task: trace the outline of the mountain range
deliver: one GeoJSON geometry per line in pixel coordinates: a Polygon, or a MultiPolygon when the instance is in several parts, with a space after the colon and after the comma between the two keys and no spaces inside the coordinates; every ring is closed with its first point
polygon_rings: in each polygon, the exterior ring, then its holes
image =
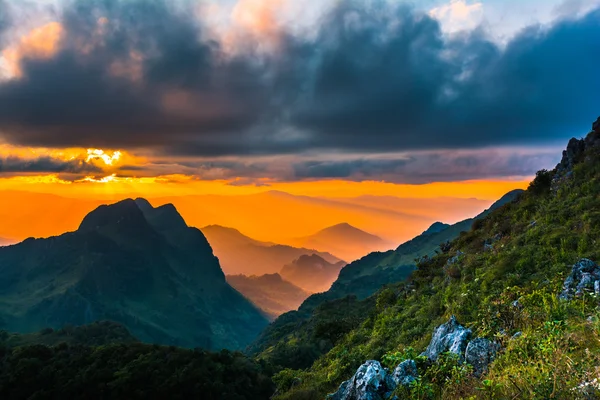
{"type": "Polygon", "coordinates": [[[272,320],[284,313],[292,310],[296,310],[311,293],[306,291],[295,285],[285,280],[278,274],[266,274],[261,276],[229,275],[226,278],[228,283],[248,299],[260,309],[266,313],[270,320],[272,320]]]}
{"type": "Polygon", "coordinates": [[[232,228],[228,228],[216,225],[210,225],[201,229],[214,251],[219,260],[224,272],[230,275],[240,274],[249,275],[258,275],[279,273],[283,266],[292,262],[302,256],[315,254],[331,263],[337,263],[343,261],[329,253],[310,249],[259,241],[251,238],[232,228]]]}
{"type": "Polygon", "coordinates": [[[349,307],[358,307],[355,302],[369,297],[386,285],[406,280],[416,268],[419,259],[435,255],[440,250],[440,246],[456,238],[463,232],[469,231],[475,221],[484,218],[495,210],[517,199],[524,191],[515,190],[506,194],[489,208],[475,217],[450,225],[436,222],[420,235],[402,244],[395,249],[384,252],[373,252],[347,265],[341,270],[337,279],[326,292],[315,294],[306,299],[297,311],[292,311],[281,316],[265,329],[249,349],[252,354],[262,354],[265,358],[278,360],[287,358],[291,360],[301,360],[302,364],[294,367],[306,368],[320,355],[330,348],[319,343],[318,349],[298,346],[298,342],[310,342],[319,320],[323,318],[323,305],[328,302],[340,300],[348,297],[349,307]],[[314,358],[291,355],[292,349],[308,354],[313,354],[314,358]],[[287,343],[294,343],[289,347],[287,343]]]}
{"type": "Polygon", "coordinates": [[[100,206],[85,217],[76,231],[45,239],[28,239],[16,245],[0,248],[0,328],[17,332],[31,332],[47,327],[60,328],[67,324],[79,325],[105,319],[123,323],[135,337],[148,342],[215,349],[227,348],[240,349],[250,342],[268,322],[259,310],[228,284],[208,242],[200,230],[188,226],[172,204],[155,208],[145,199],[129,199],[110,205],[100,206]]]}
{"type": "Polygon", "coordinates": [[[342,261],[335,263],[330,263],[315,253],[311,255],[303,255],[289,264],[285,265],[281,270],[280,274],[286,279],[307,291],[315,293],[326,291],[337,278],[341,269],[347,264],[342,261]]]}
{"type": "Polygon", "coordinates": [[[321,230],[309,236],[295,239],[291,242],[301,246],[329,252],[350,261],[358,259],[371,252],[376,251],[386,250],[394,246],[379,237],[361,230],[347,223],[341,223],[321,230]]]}

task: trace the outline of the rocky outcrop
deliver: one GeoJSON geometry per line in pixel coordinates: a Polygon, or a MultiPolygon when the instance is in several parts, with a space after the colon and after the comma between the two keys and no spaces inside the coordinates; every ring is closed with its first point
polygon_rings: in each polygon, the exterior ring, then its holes
{"type": "Polygon", "coordinates": [[[342,383],[337,392],[328,396],[327,400],[384,400],[391,396],[397,385],[391,375],[381,365],[378,361],[370,360],[358,368],[354,376],[349,380],[342,383]]]}
{"type": "Polygon", "coordinates": [[[500,345],[487,339],[481,338],[476,338],[468,343],[465,353],[465,361],[473,366],[473,374],[478,377],[480,377],[487,372],[489,364],[493,361],[497,353],[500,349],[500,345]]]}
{"type": "Polygon", "coordinates": [[[441,353],[447,352],[451,352],[460,356],[462,360],[469,339],[470,339],[472,333],[470,329],[465,328],[457,322],[456,318],[453,315],[448,322],[439,326],[434,332],[433,336],[429,345],[422,355],[427,357],[431,361],[436,361],[441,353]]]}
{"type": "Polygon", "coordinates": [[[566,279],[563,285],[563,290],[559,296],[560,299],[569,300],[581,296],[586,292],[596,293],[595,294],[600,296],[600,267],[592,261],[588,259],[582,259],[572,266],[572,271],[566,279]]]}
{"type": "Polygon", "coordinates": [[[569,142],[565,151],[563,151],[563,155],[561,161],[556,168],[556,173],[552,181],[552,188],[555,193],[561,183],[570,178],[572,174],[574,165],[585,160],[584,154],[590,149],[600,146],[600,117],[592,124],[592,131],[583,139],[572,138],[569,142]]]}
{"type": "Polygon", "coordinates": [[[453,265],[457,263],[464,254],[464,253],[459,250],[457,250],[456,255],[448,259],[446,265],[447,266],[453,265]]]}
{"type": "Polygon", "coordinates": [[[581,139],[572,138],[567,145],[567,149],[563,151],[562,161],[557,165],[557,174],[563,174],[568,173],[572,171],[574,165],[581,160],[583,153],[585,152],[586,146],[585,140],[581,139]]]}
{"type": "Polygon", "coordinates": [[[403,385],[401,386],[409,387],[411,383],[415,381],[418,376],[418,372],[416,364],[414,360],[405,360],[396,367],[393,374],[392,379],[397,386],[403,385]]]}

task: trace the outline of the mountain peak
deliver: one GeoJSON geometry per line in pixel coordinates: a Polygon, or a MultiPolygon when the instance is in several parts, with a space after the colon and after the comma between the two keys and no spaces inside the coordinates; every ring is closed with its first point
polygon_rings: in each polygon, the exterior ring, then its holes
{"type": "Polygon", "coordinates": [[[133,225],[141,223],[146,223],[144,216],[137,204],[133,199],[126,199],[110,205],[103,205],[88,213],[79,226],[78,231],[85,231],[96,230],[111,225],[133,225]]]}
{"type": "Polygon", "coordinates": [[[344,239],[359,238],[366,241],[373,242],[384,242],[380,237],[364,231],[345,222],[344,222],[323,229],[316,233],[313,237],[338,236],[344,239]]]}
{"type": "Polygon", "coordinates": [[[328,264],[323,258],[316,254],[306,254],[302,255],[297,259],[293,261],[293,264],[295,264],[299,266],[303,266],[310,265],[318,263],[323,265],[328,264]]]}
{"type": "Polygon", "coordinates": [[[154,208],[148,200],[144,198],[137,198],[136,197],[135,202],[141,211],[145,213],[146,211],[151,210],[154,208]]]}
{"type": "Polygon", "coordinates": [[[188,227],[187,223],[179,213],[174,205],[170,203],[154,208],[143,199],[137,199],[138,206],[141,204],[140,208],[148,221],[154,228],[160,231],[171,230],[184,229],[188,227]],[[138,202],[139,200],[143,201],[138,202]]]}
{"type": "Polygon", "coordinates": [[[428,235],[438,233],[451,226],[451,225],[445,223],[439,222],[434,222],[425,232],[424,230],[423,235],[428,235]]]}

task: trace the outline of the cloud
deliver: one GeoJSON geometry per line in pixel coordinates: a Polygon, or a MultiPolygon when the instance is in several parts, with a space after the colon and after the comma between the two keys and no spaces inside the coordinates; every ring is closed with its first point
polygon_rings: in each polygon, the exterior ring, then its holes
{"type": "MultiPolygon", "coordinates": [[[[551,26],[531,26],[501,47],[477,29],[446,37],[438,20],[426,13],[390,2],[340,2],[330,9],[312,35],[301,35],[274,20],[278,1],[243,0],[254,19],[245,22],[256,33],[246,38],[254,45],[232,51],[184,3],[134,0],[72,0],[56,17],[57,37],[47,51],[20,51],[16,58],[20,76],[0,82],[0,133],[8,143],[31,146],[101,148],[149,151],[158,155],[207,157],[275,155],[338,152],[371,154],[439,149],[463,149],[552,142],[585,133],[599,112],[596,99],[600,83],[597,67],[600,63],[600,8],[579,17],[560,20],[551,26]],[[255,52],[265,37],[277,36],[277,46],[271,51],[255,52]]],[[[454,1],[445,15],[471,17],[478,7],[454,1]]],[[[324,166],[305,166],[308,171],[323,170],[324,166]]],[[[378,169],[403,167],[383,164],[378,169]]]]}
{"type": "Polygon", "coordinates": [[[291,182],[307,180],[340,179],[351,181],[380,181],[392,183],[404,183],[419,184],[479,179],[494,179],[510,177],[520,178],[533,176],[540,168],[552,168],[560,159],[560,148],[484,148],[486,149],[418,151],[372,155],[350,154],[318,154],[301,156],[295,155],[259,157],[201,159],[192,161],[188,160],[157,160],[143,164],[130,165],[126,164],[119,167],[116,172],[119,176],[134,178],[177,175],[203,180],[222,180],[234,184],[255,184],[266,185],[278,182],[291,182]]]}
{"type": "Polygon", "coordinates": [[[102,169],[96,165],[83,159],[62,160],[62,159],[49,156],[43,156],[35,158],[24,158],[17,156],[8,156],[0,159],[0,175],[18,173],[52,173],[79,174],[102,173],[102,169]]]}
{"type": "Polygon", "coordinates": [[[256,121],[258,108],[264,100],[259,76],[247,60],[241,61],[224,56],[220,51],[219,46],[203,35],[202,27],[190,16],[165,2],[122,1],[116,0],[75,1],[63,14],[60,23],[65,32],[60,48],[52,58],[20,58],[21,78],[0,83],[0,128],[11,143],[37,146],[102,147],[120,147],[127,148],[160,146],[172,141],[176,143],[227,141],[232,134],[256,121]]]}
{"type": "Polygon", "coordinates": [[[58,23],[52,22],[33,30],[19,40],[17,44],[4,50],[2,54],[5,60],[9,75],[14,76],[21,76],[20,64],[26,59],[47,59],[51,58],[56,54],[63,32],[62,26],[58,23]]]}
{"type": "Polygon", "coordinates": [[[474,29],[481,23],[484,15],[483,8],[483,3],[477,2],[470,4],[464,0],[451,0],[450,3],[431,9],[429,15],[440,22],[445,31],[452,33],[455,32],[474,29]]]}
{"type": "Polygon", "coordinates": [[[0,0],[0,38],[4,31],[10,26],[11,20],[10,16],[10,12],[7,1],[5,0],[0,0]]]}
{"type": "Polygon", "coordinates": [[[314,133],[312,146],[333,148],[344,145],[367,151],[386,151],[390,149],[467,148],[506,144],[538,143],[586,133],[590,122],[599,111],[594,98],[595,89],[600,87],[600,76],[594,66],[600,64],[600,53],[594,50],[600,43],[600,9],[576,20],[565,20],[550,28],[536,26],[523,31],[502,49],[477,31],[450,39],[443,39],[438,22],[426,16],[420,16],[405,8],[379,13],[363,8],[348,8],[335,14],[335,20],[326,25],[322,34],[319,60],[313,68],[313,83],[294,118],[298,126],[314,133]]]}
{"type": "Polygon", "coordinates": [[[506,149],[493,149],[450,151],[426,151],[380,157],[347,158],[342,160],[311,160],[298,162],[293,165],[295,179],[323,179],[332,178],[357,181],[372,180],[399,183],[424,184],[434,182],[444,182],[480,179],[492,179],[502,177],[529,177],[542,167],[550,168],[556,164],[560,152],[556,149],[506,149]]]}

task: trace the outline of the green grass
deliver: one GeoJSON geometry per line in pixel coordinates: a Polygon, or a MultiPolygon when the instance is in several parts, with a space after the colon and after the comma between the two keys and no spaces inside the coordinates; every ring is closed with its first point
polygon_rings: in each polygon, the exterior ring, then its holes
{"type": "Polygon", "coordinates": [[[360,325],[346,334],[330,351],[305,370],[285,370],[274,378],[280,387],[276,399],[320,399],[334,391],[343,380],[349,379],[362,363],[370,359],[388,359],[409,349],[424,350],[435,327],[455,315],[462,324],[473,330],[475,336],[494,338],[503,344],[503,350],[486,376],[477,380],[450,360],[442,366],[420,366],[421,380],[403,395],[407,398],[429,399],[490,398],[584,398],[596,389],[586,386],[590,393],[583,393],[578,386],[599,376],[600,324],[596,298],[586,298],[565,302],[557,299],[562,282],[576,261],[584,257],[600,262],[600,157],[595,147],[587,151],[583,161],[575,166],[572,177],[563,181],[556,193],[550,189],[549,172],[540,173],[526,194],[475,222],[472,230],[462,234],[452,242],[448,251],[421,262],[409,280],[389,287],[376,294],[370,312],[365,313],[360,325]],[[456,264],[446,268],[447,261],[459,251],[465,253],[456,264]],[[484,251],[484,242],[501,235],[489,251],[484,251]],[[524,306],[522,310],[511,305],[516,299],[524,306]],[[520,338],[509,340],[515,332],[523,332],[520,338]]]}

